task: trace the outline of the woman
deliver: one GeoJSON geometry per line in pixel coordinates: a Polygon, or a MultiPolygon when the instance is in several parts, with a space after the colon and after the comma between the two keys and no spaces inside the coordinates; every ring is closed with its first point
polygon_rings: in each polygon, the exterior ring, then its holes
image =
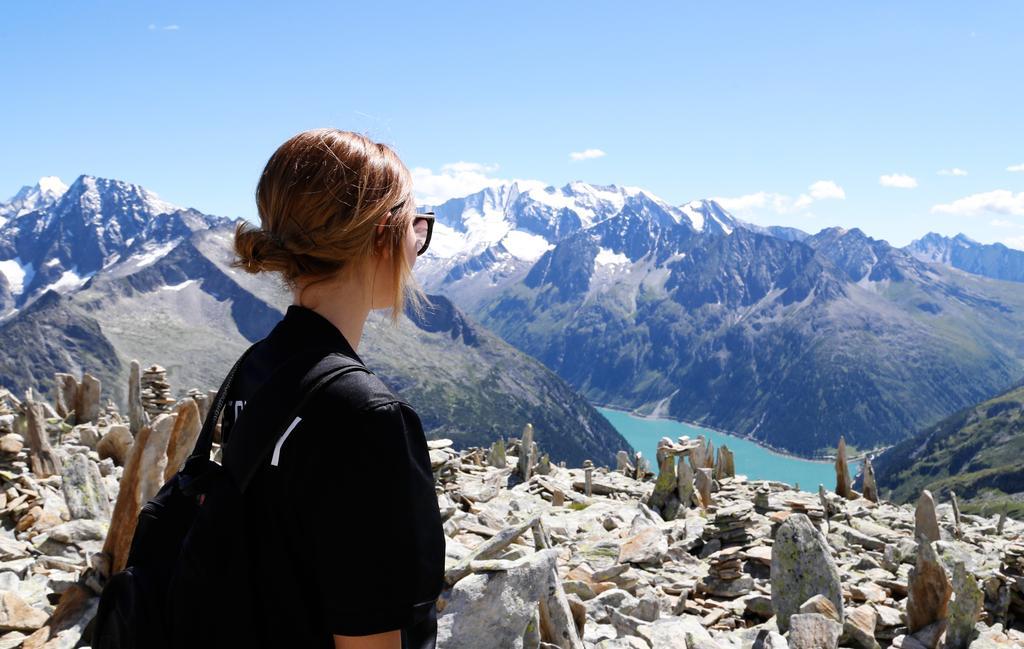
{"type": "MultiPolygon", "coordinates": [[[[315,397],[279,439],[271,460],[262,466],[245,495],[247,547],[256,584],[251,595],[261,645],[279,647],[335,647],[339,649],[433,649],[436,635],[436,601],[443,582],[444,540],[428,452],[419,418],[410,406],[394,395],[372,372],[358,371],[343,375],[315,397]]],[[[424,296],[411,280],[411,268],[428,244],[433,218],[415,213],[410,172],[390,148],[357,134],[329,128],[300,132],[280,146],[267,163],[256,190],[260,228],[242,222],[236,229],[234,266],[250,273],[277,272],[294,297],[284,317],[244,360],[228,394],[221,434],[229,454],[232,422],[244,412],[246,401],[282,362],[303,349],[321,348],[345,355],[362,365],[357,351],[369,311],[388,307],[396,323],[408,297],[417,309],[424,296]]]]}

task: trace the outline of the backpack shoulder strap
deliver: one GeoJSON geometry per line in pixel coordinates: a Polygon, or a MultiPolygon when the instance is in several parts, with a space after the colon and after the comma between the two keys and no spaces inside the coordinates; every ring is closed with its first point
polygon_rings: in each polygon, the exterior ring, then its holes
{"type": "Polygon", "coordinates": [[[255,347],[255,342],[239,357],[229,371],[218,390],[208,411],[195,445],[186,463],[182,468],[183,472],[192,462],[193,458],[208,459],[211,451],[214,433],[219,417],[226,402],[227,394],[238,370],[255,347]]]}
{"type": "Polygon", "coordinates": [[[342,354],[321,349],[302,351],[273,372],[270,379],[247,400],[232,428],[230,441],[223,450],[223,465],[241,493],[245,491],[261,465],[270,457],[283,429],[294,421],[303,408],[321,389],[342,375],[356,371],[373,373],[359,362],[342,354]]]}

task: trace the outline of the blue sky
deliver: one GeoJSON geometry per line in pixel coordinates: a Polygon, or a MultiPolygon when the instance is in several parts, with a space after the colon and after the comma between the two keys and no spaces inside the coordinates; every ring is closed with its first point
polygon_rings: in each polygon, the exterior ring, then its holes
{"type": "Polygon", "coordinates": [[[296,131],[325,125],[360,131],[394,146],[415,174],[423,199],[470,191],[493,179],[530,178],[560,185],[572,180],[641,186],[675,204],[716,196],[743,218],[816,230],[829,226],[857,227],[900,246],[931,230],[1024,247],[1024,3],[1017,2],[699,3],[548,2],[485,8],[482,3],[81,2],[0,4],[0,58],[7,90],[0,113],[0,196],[7,197],[46,174],[70,181],[83,172],[142,184],[169,201],[221,215],[256,218],[252,196],[260,170],[275,147],[296,131]]]}

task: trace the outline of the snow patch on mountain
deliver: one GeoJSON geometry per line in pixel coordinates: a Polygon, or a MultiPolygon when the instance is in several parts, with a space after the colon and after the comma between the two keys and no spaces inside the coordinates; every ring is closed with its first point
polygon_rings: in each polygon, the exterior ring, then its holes
{"type": "Polygon", "coordinates": [[[516,258],[528,261],[536,261],[548,250],[554,248],[554,244],[550,243],[542,236],[519,230],[510,230],[500,242],[508,252],[516,258]]]}
{"type": "Polygon", "coordinates": [[[42,294],[51,289],[61,292],[77,289],[85,283],[95,273],[90,273],[84,276],[80,276],[77,271],[77,267],[74,267],[70,270],[65,270],[58,279],[40,290],[38,294],[42,294]]]}
{"type": "Polygon", "coordinates": [[[596,263],[603,266],[607,266],[625,264],[630,264],[631,262],[629,258],[623,253],[616,253],[609,249],[608,248],[600,247],[598,253],[595,258],[596,263]]]}
{"type": "Polygon", "coordinates": [[[172,241],[167,243],[158,245],[147,245],[142,248],[140,252],[132,255],[123,262],[126,264],[132,264],[136,270],[143,268],[154,263],[169,253],[172,249],[178,245],[179,241],[172,241]]]}
{"type": "Polygon", "coordinates": [[[31,263],[23,263],[18,256],[13,259],[4,260],[0,261],[0,273],[3,273],[10,287],[11,294],[16,296],[21,294],[26,286],[30,284],[35,275],[35,271],[31,263]]]}
{"type": "Polygon", "coordinates": [[[162,290],[179,291],[197,282],[193,278],[185,281],[178,284],[172,285],[166,285],[162,287],[162,290]]]}

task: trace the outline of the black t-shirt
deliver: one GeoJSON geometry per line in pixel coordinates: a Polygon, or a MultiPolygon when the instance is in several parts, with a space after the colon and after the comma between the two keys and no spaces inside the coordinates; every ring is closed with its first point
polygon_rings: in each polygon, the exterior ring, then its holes
{"type": "MultiPolygon", "coordinates": [[[[280,435],[271,458],[261,466],[245,494],[246,534],[255,590],[251,595],[266,647],[333,647],[332,634],[358,636],[402,629],[402,649],[434,649],[436,636],[436,600],[443,585],[444,539],[428,451],[421,423],[412,407],[398,398],[373,374],[357,371],[342,375],[314,397],[280,435]]],[[[311,309],[293,304],[267,337],[258,342],[240,367],[228,392],[221,432],[229,454],[231,427],[249,399],[277,368],[300,349],[326,347],[363,363],[333,323],[311,309]]]]}

